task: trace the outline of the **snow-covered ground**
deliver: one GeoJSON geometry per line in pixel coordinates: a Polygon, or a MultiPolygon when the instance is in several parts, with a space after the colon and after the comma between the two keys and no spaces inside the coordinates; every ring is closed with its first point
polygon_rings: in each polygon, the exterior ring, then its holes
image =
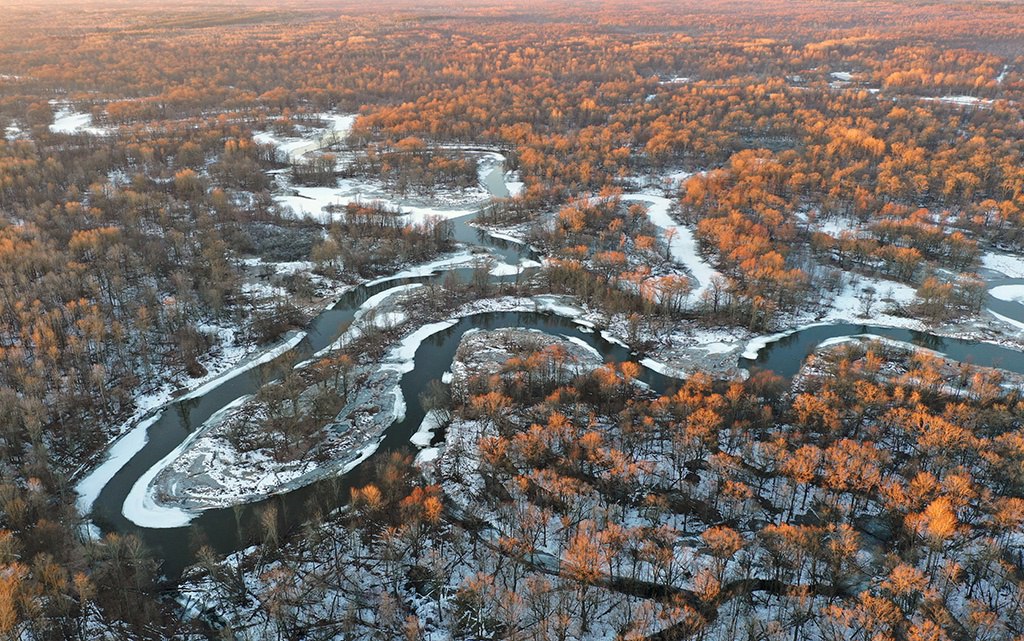
{"type": "Polygon", "coordinates": [[[19,126],[15,124],[9,124],[4,131],[4,136],[7,141],[14,141],[26,138],[27,136],[26,132],[19,126]]]}
{"type": "Polygon", "coordinates": [[[53,103],[60,106],[54,114],[54,122],[49,126],[50,132],[64,134],[88,134],[101,136],[110,134],[110,129],[102,127],[92,127],[92,115],[87,113],[74,111],[70,104],[63,103],[53,103]]]}
{"type": "Polygon", "coordinates": [[[830,79],[829,86],[834,89],[843,89],[849,87],[853,77],[851,73],[842,71],[838,72],[834,72],[830,73],[830,79]]]}
{"type": "Polygon", "coordinates": [[[1024,256],[1005,254],[992,252],[988,252],[982,256],[981,261],[984,268],[1001,273],[1010,278],[1024,278],[1024,256]]]}
{"type": "Polygon", "coordinates": [[[266,262],[259,258],[251,257],[240,259],[241,263],[256,269],[267,268],[271,270],[278,275],[292,275],[298,273],[309,273],[315,268],[316,264],[312,261],[295,261],[273,262],[266,262]]]}
{"type": "Polygon", "coordinates": [[[831,300],[828,311],[817,320],[836,322],[863,322],[866,316],[875,324],[895,327],[918,328],[922,325],[918,320],[892,314],[886,311],[892,306],[905,306],[910,304],[916,299],[916,289],[903,283],[855,274],[848,274],[842,290],[831,300]],[[862,300],[868,288],[874,289],[877,301],[868,315],[863,314],[862,300]]]}
{"type": "Polygon", "coordinates": [[[420,224],[430,217],[450,219],[472,214],[490,198],[489,194],[481,188],[460,192],[452,197],[438,196],[443,203],[436,205],[412,205],[387,194],[382,185],[354,179],[340,179],[336,187],[308,187],[288,185],[282,190],[290,193],[281,193],[275,196],[275,201],[301,218],[310,218],[326,224],[340,218],[344,212],[332,212],[331,209],[340,209],[350,204],[383,207],[402,215],[406,224],[420,224]]]}
{"type": "Polygon", "coordinates": [[[1024,329],[1024,323],[1005,316],[997,313],[991,310],[987,310],[990,314],[998,320],[1014,328],[1018,333],[1024,329]]]}
{"type": "Polygon", "coordinates": [[[89,514],[95,501],[104,487],[124,465],[134,457],[148,442],[148,430],[164,413],[160,410],[146,419],[139,422],[130,430],[122,436],[109,448],[106,460],[78,482],[75,488],[78,495],[76,506],[80,514],[89,514]]]}
{"type": "Polygon", "coordinates": [[[523,238],[504,232],[484,230],[493,238],[510,242],[514,244],[525,245],[527,244],[523,238]]]}
{"type": "Polygon", "coordinates": [[[696,172],[692,172],[684,170],[667,173],[665,177],[671,190],[677,190],[692,176],[696,175],[696,172]]]}
{"type": "Polygon", "coordinates": [[[713,278],[721,275],[699,253],[697,243],[692,231],[688,227],[676,223],[669,213],[673,201],[663,196],[652,193],[624,194],[621,199],[627,202],[642,202],[647,204],[647,215],[651,222],[662,230],[666,237],[671,235],[669,246],[673,259],[684,266],[698,283],[691,294],[691,300],[700,300],[703,293],[709,286],[713,278]]]}
{"type": "Polygon", "coordinates": [[[1019,302],[1024,303],[1024,285],[1005,285],[995,287],[989,290],[990,294],[997,299],[1012,302],[1019,302]]]}
{"type": "Polygon", "coordinates": [[[323,113],[315,115],[319,119],[325,121],[328,125],[326,129],[312,129],[308,135],[296,137],[281,137],[269,132],[255,132],[252,137],[256,143],[273,145],[276,149],[278,157],[282,162],[296,162],[306,153],[320,149],[328,145],[339,142],[348,136],[357,116],[353,114],[342,114],[323,113]]]}
{"type": "MultiPolygon", "coordinates": [[[[327,225],[342,214],[330,211],[339,210],[350,204],[384,207],[401,215],[406,224],[420,224],[430,217],[450,219],[468,215],[475,212],[493,197],[501,198],[517,195],[524,188],[516,173],[503,171],[507,160],[498,150],[484,150],[456,145],[438,145],[437,149],[461,150],[480,159],[478,170],[479,185],[471,188],[438,192],[425,199],[398,197],[379,181],[364,179],[339,179],[334,187],[308,187],[292,184],[285,173],[277,173],[278,191],[274,201],[297,217],[310,218],[327,225]]],[[[317,130],[304,137],[280,138],[266,132],[255,133],[252,138],[259,143],[275,145],[282,160],[295,163],[306,153],[317,150],[343,139],[349,134],[355,116],[319,115],[333,124],[324,134],[317,130]]]]}
{"type": "Polygon", "coordinates": [[[520,195],[523,191],[525,187],[525,183],[520,178],[518,172],[510,172],[505,172],[504,179],[505,184],[510,197],[515,197],[520,195]]]}
{"type": "Polygon", "coordinates": [[[508,276],[521,273],[527,269],[542,267],[541,263],[530,259],[522,258],[517,264],[513,265],[506,263],[499,263],[490,269],[489,273],[493,276],[508,276]]]}
{"type": "Polygon", "coordinates": [[[153,481],[159,473],[176,459],[198,438],[205,433],[207,426],[218,424],[228,412],[241,405],[251,397],[243,396],[225,406],[212,415],[204,425],[194,431],[175,448],[138,478],[126,498],[122,508],[122,514],[133,523],[142,527],[161,529],[175,528],[187,526],[198,514],[181,508],[160,503],[155,495],[153,481]]]}
{"type": "Polygon", "coordinates": [[[183,399],[196,398],[206,394],[226,381],[263,364],[270,362],[297,346],[306,336],[306,331],[291,332],[283,341],[272,347],[263,351],[253,358],[215,378],[197,387],[184,396],[183,399]]]}
{"type": "Polygon", "coordinates": [[[420,448],[425,448],[430,445],[432,439],[435,431],[444,424],[441,417],[441,413],[436,410],[431,410],[427,412],[418,429],[410,438],[411,443],[420,448]]]}
{"type": "MultiPolygon", "coordinates": [[[[203,510],[251,501],[312,482],[325,475],[345,473],[374,452],[379,445],[380,438],[373,438],[351,456],[338,454],[345,463],[340,468],[332,462],[301,461],[280,463],[261,455],[254,456],[227,449],[214,432],[249,397],[245,397],[223,408],[138,479],[123,507],[125,516],[142,527],[169,528],[184,526],[203,510]],[[179,473],[194,474],[199,467],[217,490],[215,497],[205,498],[204,491],[191,491],[188,500],[193,509],[167,504],[160,499],[160,488],[177,497],[178,484],[172,477],[168,481],[161,473],[172,467],[179,473]]],[[[395,374],[387,388],[376,395],[376,400],[391,397],[391,404],[377,403],[385,408],[378,418],[384,429],[405,416],[406,403],[400,384],[400,377],[415,368],[415,354],[424,340],[455,325],[460,318],[493,311],[546,311],[574,319],[584,327],[590,324],[579,318],[584,313],[582,309],[567,303],[565,297],[546,296],[533,298],[510,298],[475,301],[462,307],[448,319],[425,324],[408,333],[389,350],[375,369],[395,374]]],[[[365,318],[380,309],[392,297],[416,289],[417,284],[394,287],[366,300],[356,315],[365,318]]],[[[438,427],[436,416],[434,422],[425,420],[411,440],[421,447],[429,444],[432,432],[438,427]]],[[[366,429],[370,436],[378,436],[375,430],[366,429]]],[[[597,356],[592,347],[584,350],[597,356]]]]}
{"type": "Polygon", "coordinates": [[[296,368],[300,368],[321,357],[338,350],[356,340],[362,335],[366,328],[366,324],[380,328],[395,327],[408,320],[404,312],[391,310],[381,313],[377,313],[378,308],[391,298],[404,294],[422,286],[419,282],[398,286],[384,290],[366,299],[355,313],[351,325],[334,342],[315,353],[312,359],[296,365],[296,368]]]}
{"type": "MultiPolygon", "coordinates": [[[[122,511],[126,518],[143,527],[156,528],[172,528],[184,526],[204,510],[249,502],[312,482],[327,474],[343,474],[375,452],[387,427],[404,418],[406,405],[400,386],[401,376],[414,368],[414,355],[424,339],[453,325],[458,321],[453,319],[423,325],[407,335],[387,352],[386,356],[376,367],[390,383],[384,391],[375,395],[379,411],[373,426],[360,426],[366,435],[357,448],[339,453],[336,461],[320,462],[309,460],[279,462],[260,452],[240,452],[228,447],[214,432],[251,397],[243,397],[222,408],[167,455],[139,477],[126,499],[122,511]],[[179,474],[192,474],[199,468],[207,480],[197,489],[192,478],[186,495],[179,496],[179,474]],[[173,496],[175,501],[186,501],[188,508],[161,499],[162,494],[173,496]],[[390,396],[391,404],[378,402],[390,396]],[[213,496],[206,490],[215,490],[213,496]]],[[[366,312],[376,308],[395,291],[389,290],[366,308],[366,312]]],[[[404,292],[407,287],[393,288],[404,292]]]]}
{"type": "Polygon", "coordinates": [[[366,283],[368,287],[395,280],[426,276],[438,271],[475,262],[479,256],[467,250],[460,250],[452,255],[408,268],[393,275],[375,279],[366,283]]]}
{"type": "Polygon", "coordinates": [[[469,215],[477,211],[493,197],[504,197],[520,193],[524,184],[516,180],[507,180],[515,175],[502,173],[502,165],[494,165],[505,158],[496,152],[490,152],[495,158],[488,156],[489,164],[480,168],[482,176],[480,184],[472,188],[438,192],[425,199],[399,197],[390,192],[384,184],[378,181],[359,179],[339,179],[334,187],[307,187],[291,184],[283,173],[278,176],[279,192],[275,197],[275,201],[298,217],[309,218],[328,224],[342,215],[340,210],[350,204],[382,207],[400,214],[406,224],[421,224],[429,218],[451,219],[469,215]]]}
{"type": "Polygon", "coordinates": [[[817,221],[816,230],[837,238],[844,232],[848,232],[856,234],[862,230],[863,226],[860,222],[852,218],[840,216],[834,216],[823,220],[817,221]]]}
{"type": "MultiPolygon", "coordinates": [[[[176,386],[168,385],[163,389],[137,399],[138,413],[119,430],[126,435],[116,442],[106,454],[106,460],[79,482],[80,508],[87,513],[107,482],[148,442],[148,430],[158,418],[145,418],[149,413],[169,402],[176,386]]],[[[209,365],[210,373],[201,379],[190,383],[191,390],[184,398],[201,396],[227,380],[251,368],[274,359],[295,347],[304,338],[304,333],[295,334],[282,343],[235,368],[250,351],[233,343],[238,328],[211,324],[199,327],[203,331],[216,336],[223,348],[217,360],[209,365]]],[[[194,517],[190,512],[174,508],[164,509],[156,503],[148,484],[174,457],[170,457],[147,472],[147,476],[138,480],[124,508],[126,516],[145,527],[178,527],[194,517]]],[[[73,111],[65,104],[57,114],[54,131],[68,132],[104,133],[98,128],[90,128],[91,116],[73,111]]],[[[332,123],[327,135],[320,128],[301,140],[304,144],[332,142],[349,131],[355,116],[321,115],[332,123]]],[[[391,278],[427,274],[439,269],[478,260],[477,256],[465,251],[453,256],[412,268],[391,278]]],[[[394,369],[404,371],[412,367],[411,356],[405,359],[410,340],[414,342],[412,354],[421,339],[444,327],[438,326],[421,328],[400,345],[396,353],[389,355],[394,369]]],[[[406,208],[410,220],[421,220],[428,216],[442,213],[449,217],[473,213],[476,208],[456,210],[427,207],[406,208]]],[[[301,147],[296,140],[285,140],[257,134],[257,139],[274,144],[289,154],[299,153],[301,147]]],[[[311,265],[307,260],[290,263],[273,263],[272,267],[277,274],[308,271],[311,265]]],[[[538,264],[532,261],[524,261],[517,265],[498,264],[494,268],[497,273],[514,273],[538,264]]],[[[404,413],[404,400],[396,387],[394,407],[397,417],[404,413]]],[[[273,295],[282,293],[276,288],[257,283],[253,292],[273,295]]],[[[505,158],[495,152],[489,164],[500,168],[505,158]]],[[[198,430],[178,448],[185,447],[204,430],[198,430]]],[[[397,324],[406,320],[403,316],[382,319],[397,324]]],[[[508,179],[516,178],[515,174],[498,174],[508,179]]]]}
{"type": "Polygon", "coordinates": [[[977,97],[965,95],[960,95],[956,96],[925,97],[921,100],[930,101],[936,101],[961,106],[989,106],[994,102],[989,99],[982,99],[977,97]]]}
{"type": "Polygon", "coordinates": [[[920,320],[895,314],[888,312],[889,308],[910,305],[916,299],[916,290],[910,286],[897,282],[857,275],[848,275],[848,279],[840,292],[829,301],[825,312],[816,316],[813,320],[809,318],[795,324],[793,328],[769,335],[758,336],[747,342],[741,357],[747,359],[756,359],[759,351],[769,344],[799,331],[813,327],[830,325],[840,323],[868,323],[879,326],[922,330],[927,329],[920,320]],[[864,305],[862,301],[865,295],[865,288],[874,288],[876,301],[873,305],[870,314],[864,315],[864,305]]]}
{"type": "MultiPolygon", "coordinates": [[[[174,393],[181,387],[170,379],[164,386],[152,392],[138,396],[135,400],[136,412],[116,430],[117,437],[103,455],[103,462],[78,481],[74,489],[79,496],[76,504],[81,514],[88,514],[103,488],[148,442],[148,430],[159,418],[165,405],[174,400],[174,393]]],[[[263,350],[233,344],[237,328],[212,325],[199,325],[200,330],[217,336],[222,349],[218,357],[205,365],[209,371],[206,376],[192,380],[187,384],[191,391],[185,398],[201,395],[243,372],[273,359],[294,347],[303,339],[306,333],[295,333],[281,342],[263,350]]]]}

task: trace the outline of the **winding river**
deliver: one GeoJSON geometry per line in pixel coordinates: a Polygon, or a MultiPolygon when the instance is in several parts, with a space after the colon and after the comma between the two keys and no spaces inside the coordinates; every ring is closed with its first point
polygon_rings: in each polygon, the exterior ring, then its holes
{"type": "MultiPolygon", "coordinates": [[[[333,342],[345,330],[361,304],[372,295],[402,285],[440,280],[442,273],[427,276],[395,279],[354,289],[314,319],[301,343],[272,361],[225,380],[205,393],[171,402],[148,430],[149,442],[107,482],[93,504],[91,519],[104,532],[137,533],[162,563],[161,573],[173,581],[195,560],[198,547],[208,545],[223,555],[240,549],[255,541],[261,531],[260,516],[270,507],[276,508],[279,531],[287,531],[318,513],[326,513],[347,502],[350,488],[373,481],[377,462],[396,450],[410,447],[409,440],[421,424],[424,414],[418,395],[431,380],[440,379],[449,368],[462,336],[469,330],[523,327],[582,340],[602,353],[606,361],[630,360],[630,351],[583,329],[570,319],[540,312],[491,312],[464,318],[453,326],[425,339],[416,352],[414,369],[403,376],[400,384],[407,404],[406,416],[388,429],[377,451],[347,474],[323,479],[307,486],[254,503],[202,512],[188,527],[161,529],[140,528],[123,516],[122,505],[138,479],[220,409],[244,395],[251,394],[287,370],[333,342]]],[[[957,360],[1000,367],[1024,374],[1024,359],[1019,352],[994,345],[939,337],[923,332],[853,324],[836,324],[799,330],[760,349],[756,359],[740,359],[741,367],[768,369],[788,378],[796,373],[804,359],[825,339],[868,333],[927,347],[957,360]]],[[[473,215],[453,220],[456,241],[482,248],[510,263],[536,258],[527,247],[488,236],[470,225],[473,215]]],[[[988,298],[994,311],[1024,322],[1024,306],[988,298]]],[[[641,378],[659,393],[671,388],[675,380],[645,368],[641,378]]],[[[484,182],[499,196],[500,174],[495,169],[484,182]]],[[[1024,282],[995,278],[990,285],[1024,282]]],[[[468,269],[454,270],[465,278],[468,269]]]]}

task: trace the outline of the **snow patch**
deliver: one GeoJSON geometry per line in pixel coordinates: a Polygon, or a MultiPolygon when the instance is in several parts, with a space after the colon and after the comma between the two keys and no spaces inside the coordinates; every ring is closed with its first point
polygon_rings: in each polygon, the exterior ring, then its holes
{"type": "Polygon", "coordinates": [[[580,347],[597,358],[599,359],[603,359],[603,355],[595,348],[579,337],[566,335],[560,335],[566,340],[580,347]]]}
{"type": "Polygon", "coordinates": [[[490,275],[498,277],[503,276],[507,276],[519,274],[525,270],[531,268],[537,268],[541,267],[541,263],[533,260],[523,259],[517,265],[513,265],[506,263],[499,263],[490,269],[490,275]]]}
{"type": "Polygon", "coordinates": [[[506,233],[485,230],[489,236],[493,238],[520,245],[525,245],[526,241],[520,238],[511,235],[506,233]]]}
{"type": "Polygon", "coordinates": [[[261,365],[272,361],[297,346],[308,334],[304,331],[299,331],[279,344],[265,351],[258,356],[195,389],[182,397],[183,400],[195,398],[202,396],[229,380],[245,372],[261,365]]]}
{"type": "Polygon", "coordinates": [[[394,369],[404,374],[414,369],[414,360],[415,354],[422,342],[431,336],[455,325],[458,321],[453,319],[431,323],[422,326],[404,338],[388,352],[384,366],[394,369]]]}
{"type": "Polygon", "coordinates": [[[993,288],[989,290],[989,294],[1000,300],[1012,302],[1024,303],[1024,285],[1001,285],[993,288]]]}
{"type": "Polygon", "coordinates": [[[1001,321],[1019,330],[1024,330],[1024,323],[1000,314],[990,309],[989,308],[988,312],[993,315],[996,319],[1001,321]]]}
{"type": "Polygon", "coordinates": [[[383,283],[395,280],[428,276],[443,269],[451,268],[457,265],[461,265],[475,261],[477,256],[467,250],[464,250],[448,257],[436,260],[409,268],[391,276],[383,277],[373,280],[365,284],[366,287],[371,287],[383,283]]]}
{"type": "Polygon", "coordinates": [[[240,406],[252,396],[247,394],[226,405],[212,415],[202,426],[191,433],[175,448],[138,478],[126,497],[122,510],[123,515],[138,526],[156,529],[167,529],[187,526],[198,514],[181,508],[163,505],[157,502],[152,484],[157,475],[179,457],[193,442],[207,431],[209,427],[218,423],[232,410],[240,406]]]}
{"type": "Polygon", "coordinates": [[[423,448],[429,446],[433,438],[434,432],[443,425],[442,414],[437,410],[430,410],[425,415],[418,429],[410,438],[410,442],[418,447],[423,448]]]}
{"type": "Polygon", "coordinates": [[[670,199],[654,194],[641,193],[624,195],[620,198],[624,201],[635,201],[644,202],[648,204],[647,214],[650,221],[667,235],[671,233],[670,248],[673,259],[684,265],[699,285],[690,293],[694,300],[699,300],[714,278],[721,275],[699,255],[695,237],[690,229],[675,222],[669,213],[672,203],[670,199]]]}
{"type": "Polygon", "coordinates": [[[70,105],[64,104],[54,115],[54,122],[48,127],[52,133],[65,134],[79,134],[83,133],[98,136],[109,135],[110,129],[92,126],[92,114],[74,111],[70,105]]]}
{"type": "Polygon", "coordinates": [[[651,370],[667,377],[681,379],[686,377],[686,372],[669,366],[651,358],[643,358],[640,362],[641,365],[651,370]]]}
{"type": "Polygon", "coordinates": [[[440,448],[436,447],[432,447],[421,450],[413,462],[418,466],[422,466],[432,462],[439,458],[441,454],[440,448]]]}
{"type": "Polygon", "coordinates": [[[837,238],[844,232],[856,233],[860,231],[861,225],[858,221],[852,218],[840,216],[834,216],[819,222],[817,229],[821,232],[837,238]]]}
{"type": "Polygon", "coordinates": [[[629,345],[617,337],[606,330],[601,330],[600,335],[604,340],[610,343],[618,345],[624,348],[629,349],[629,345]]]}
{"type": "Polygon", "coordinates": [[[163,413],[161,410],[138,424],[118,439],[108,450],[105,461],[75,485],[75,490],[79,495],[76,506],[80,514],[88,514],[105,485],[148,443],[148,428],[159,420],[163,413]]]}
{"type": "Polygon", "coordinates": [[[981,258],[982,266],[987,269],[1001,273],[1011,278],[1024,278],[1024,256],[1019,256],[1013,255],[990,252],[985,254],[981,258]]]}
{"type": "Polygon", "coordinates": [[[735,346],[722,342],[714,342],[699,346],[709,354],[724,354],[733,350],[735,346]]]}

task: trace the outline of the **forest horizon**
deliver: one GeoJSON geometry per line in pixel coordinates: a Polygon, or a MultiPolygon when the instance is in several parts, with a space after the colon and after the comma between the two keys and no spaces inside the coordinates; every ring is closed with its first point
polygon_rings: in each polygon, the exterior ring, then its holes
{"type": "Polygon", "coordinates": [[[0,550],[0,639],[45,640],[420,641],[1024,641],[1024,15],[1020,1],[781,0],[350,1],[0,0],[0,550]]]}

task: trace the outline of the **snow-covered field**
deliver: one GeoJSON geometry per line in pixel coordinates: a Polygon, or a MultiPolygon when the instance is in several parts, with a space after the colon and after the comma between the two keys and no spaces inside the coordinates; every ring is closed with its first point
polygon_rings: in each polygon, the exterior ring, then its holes
{"type": "Polygon", "coordinates": [[[665,179],[668,185],[671,190],[677,190],[692,176],[696,175],[696,172],[681,170],[677,171],[666,174],[665,179]]]}
{"type": "Polygon", "coordinates": [[[60,106],[54,114],[54,122],[49,126],[50,132],[64,134],[88,134],[100,136],[111,134],[110,128],[92,126],[92,115],[87,113],[74,111],[72,107],[65,103],[53,103],[60,106]]]}
{"type": "Polygon", "coordinates": [[[381,185],[359,180],[340,179],[336,187],[308,187],[284,185],[283,192],[275,196],[275,201],[292,212],[297,217],[314,219],[326,225],[343,215],[329,210],[342,208],[350,204],[384,207],[401,215],[407,224],[420,224],[430,217],[450,219],[473,214],[490,196],[484,189],[467,190],[447,199],[441,194],[436,199],[448,201],[434,206],[422,205],[408,205],[405,201],[389,196],[381,185]]]}

